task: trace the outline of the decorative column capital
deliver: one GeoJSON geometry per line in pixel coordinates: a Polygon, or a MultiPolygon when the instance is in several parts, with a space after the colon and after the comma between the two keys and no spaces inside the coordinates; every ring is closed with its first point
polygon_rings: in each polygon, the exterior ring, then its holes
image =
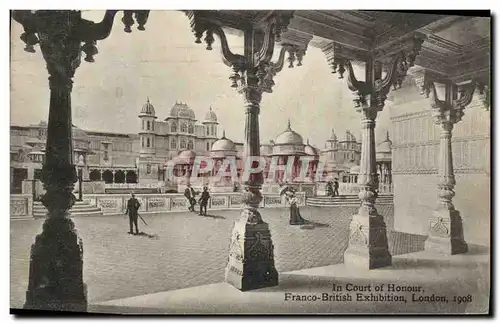
{"type": "Polygon", "coordinates": [[[223,28],[224,20],[217,16],[217,12],[195,11],[186,11],[187,16],[190,20],[192,30],[195,36],[195,43],[201,43],[201,39],[205,33],[206,50],[211,50],[214,39],[214,33],[220,41],[222,61],[233,70],[229,78],[231,82],[231,87],[236,88],[241,93],[252,93],[256,91],[271,93],[274,85],[274,76],[282,70],[287,52],[290,69],[294,66],[296,60],[300,67],[307,48],[307,43],[303,44],[285,41],[282,44],[279,57],[276,62],[271,62],[274,50],[275,44],[281,42],[281,34],[287,31],[287,27],[293,15],[293,11],[270,11],[263,20],[256,22],[242,22],[240,29],[243,33],[245,47],[243,54],[236,54],[231,51],[223,28]]]}

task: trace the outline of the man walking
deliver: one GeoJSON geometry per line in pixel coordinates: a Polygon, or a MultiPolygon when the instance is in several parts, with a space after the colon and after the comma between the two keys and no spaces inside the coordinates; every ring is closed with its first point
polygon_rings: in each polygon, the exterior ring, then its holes
{"type": "Polygon", "coordinates": [[[188,207],[189,211],[194,212],[194,207],[196,203],[196,201],[194,197],[196,196],[196,193],[189,183],[187,186],[187,187],[184,192],[184,195],[188,200],[190,206],[188,207]]]}
{"type": "Polygon", "coordinates": [[[128,212],[129,218],[130,229],[129,234],[134,234],[133,231],[133,225],[135,225],[135,230],[136,228],[135,234],[140,234],[139,233],[138,226],[138,209],[139,209],[141,205],[137,199],[136,199],[134,194],[132,193],[130,198],[127,203],[127,208],[125,214],[127,214],[128,212]]]}
{"type": "Polygon", "coordinates": [[[333,188],[334,186],[333,195],[334,196],[339,196],[339,190],[338,192],[339,187],[339,183],[337,178],[335,178],[333,188]]]}
{"type": "Polygon", "coordinates": [[[208,200],[210,199],[210,195],[208,191],[208,189],[205,185],[205,187],[203,187],[203,191],[200,198],[199,202],[200,204],[200,211],[199,215],[203,215],[206,216],[207,214],[207,208],[208,200]],[[204,214],[203,212],[204,210],[204,214]]]}

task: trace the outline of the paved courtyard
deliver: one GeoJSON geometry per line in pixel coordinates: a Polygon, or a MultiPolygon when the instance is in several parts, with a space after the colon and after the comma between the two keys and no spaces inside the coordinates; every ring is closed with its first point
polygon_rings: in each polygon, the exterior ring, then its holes
{"type": "MultiPolygon", "coordinates": [[[[128,234],[128,220],[125,216],[79,217],[74,220],[84,245],[84,280],[88,287],[88,299],[90,303],[221,282],[224,280],[224,268],[227,261],[227,252],[233,222],[239,217],[239,211],[219,211],[210,213],[210,217],[202,217],[192,213],[171,213],[144,217],[149,226],[140,225],[140,229],[149,235],[133,236],[128,234]]],[[[275,248],[275,263],[279,272],[317,267],[341,263],[347,243],[349,222],[357,207],[344,207],[322,208],[306,207],[301,210],[302,216],[313,222],[313,226],[295,227],[288,225],[288,209],[263,209],[262,214],[265,221],[269,223],[275,248]]],[[[22,307],[27,286],[30,248],[36,234],[41,232],[42,219],[11,222],[11,307],[22,307]]],[[[389,237],[392,254],[399,254],[423,247],[423,238],[416,236],[410,236],[400,233],[390,233],[389,237]]],[[[393,210],[392,205],[378,206],[379,212],[385,216],[387,223],[392,224],[393,210]]]]}

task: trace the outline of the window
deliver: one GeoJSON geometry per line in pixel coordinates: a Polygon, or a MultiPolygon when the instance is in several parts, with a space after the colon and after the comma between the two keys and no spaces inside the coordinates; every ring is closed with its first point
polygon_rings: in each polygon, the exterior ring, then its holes
{"type": "Polygon", "coordinates": [[[154,132],[154,121],[151,122],[152,129],[154,132]]]}
{"type": "Polygon", "coordinates": [[[189,140],[188,145],[188,149],[193,150],[194,146],[193,140],[189,140]]]}
{"type": "Polygon", "coordinates": [[[144,147],[144,137],[142,137],[142,141],[141,146],[144,147]]]}
{"type": "Polygon", "coordinates": [[[177,148],[177,144],[176,139],[171,139],[171,149],[175,149],[177,148]]]}
{"type": "Polygon", "coordinates": [[[150,130],[150,121],[147,121],[147,130],[150,130]]]}
{"type": "Polygon", "coordinates": [[[150,145],[150,140],[151,139],[147,138],[147,146],[149,149],[150,145]]]}
{"type": "Polygon", "coordinates": [[[212,125],[212,135],[216,136],[214,135],[216,135],[215,129],[215,125],[212,125]]]}
{"type": "Polygon", "coordinates": [[[188,128],[188,133],[193,134],[194,132],[194,128],[192,124],[190,124],[188,128]]]}
{"type": "Polygon", "coordinates": [[[144,130],[144,120],[142,120],[142,130],[144,130]]]}
{"type": "Polygon", "coordinates": [[[177,132],[177,125],[174,121],[171,125],[171,132],[177,132]]]}
{"type": "Polygon", "coordinates": [[[210,129],[208,124],[206,127],[206,133],[207,137],[209,135],[209,131],[210,129]]]}
{"type": "Polygon", "coordinates": [[[184,139],[181,139],[180,146],[181,149],[186,149],[187,143],[188,142],[184,139]]]}
{"type": "Polygon", "coordinates": [[[181,126],[181,132],[186,133],[187,131],[187,127],[186,123],[182,123],[181,126]]]}
{"type": "Polygon", "coordinates": [[[147,174],[150,174],[151,172],[151,165],[149,164],[147,164],[146,171],[147,174]]]}
{"type": "Polygon", "coordinates": [[[206,144],[206,150],[209,151],[210,150],[210,146],[208,142],[206,144]]]}

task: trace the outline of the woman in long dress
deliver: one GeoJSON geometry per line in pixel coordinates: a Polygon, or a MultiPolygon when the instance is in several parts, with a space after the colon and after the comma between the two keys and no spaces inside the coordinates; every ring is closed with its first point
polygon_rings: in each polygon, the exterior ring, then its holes
{"type": "Polygon", "coordinates": [[[306,220],[301,217],[298,205],[299,201],[295,194],[295,190],[291,189],[285,192],[285,195],[290,205],[290,219],[289,221],[290,225],[302,225],[306,223],[306,220]]]}

